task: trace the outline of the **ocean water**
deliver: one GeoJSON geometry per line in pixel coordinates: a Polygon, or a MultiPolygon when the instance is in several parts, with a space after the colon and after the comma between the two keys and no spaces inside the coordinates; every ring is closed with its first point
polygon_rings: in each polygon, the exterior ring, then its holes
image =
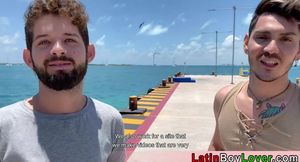
{"type": "MultiPolygon", "coordinates": [[[[160,84],[162,79],[165,79],[169,76],[173,75],[178,72],[182,72],[186,74],[201,75],[209,74],[216,68],[213,66],[103,66],[89,65],[88,71],[84,83],[84,93],[88,96],[98,99],[115,107],[118,109],[122,109],[128,106],[128,97],[132,95],[142,95],[146,93],[149,88],[152,88],[160,84]]],[[[23,64],[10,66],[0,65],[0,108],[4,106],[30,97],[38,92],[38,80],[34,72],[25,65],[23,64]]],[[[300,74],[300,67],[293,67],[288,76],[293,83],[300,74]]],[[[225,75],[231,75],[231,66],[218,66],[218,74],[225,75]]],[[[234,69],[234,74],[238,75],[240,66],[236,66],[234,69]]]]}

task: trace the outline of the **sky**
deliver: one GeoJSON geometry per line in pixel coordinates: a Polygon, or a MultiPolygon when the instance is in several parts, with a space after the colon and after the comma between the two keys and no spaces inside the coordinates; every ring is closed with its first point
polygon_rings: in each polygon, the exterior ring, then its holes
{"type": "MultiPolygon", "coordinates": [[[[255,8],[260,0],[80,0],[84,5],[89,16],[88,31],[89,29],[90,42],[94,44],[96,48],[96,56],[92,63],[95,64],[121,64],[150,65],[154,64],[159,65],[215,65],[216,51],[216,31],[218,31],[218,39],[217,43],[218,55],[218,65],[224,65],[231,64],[232,60],[233,20],[233,6],[236,6],[236,19],[235,52],[234,63],[237,65],[248,65],[248,60],[243,51],[243,41],[244,37],[247,33],[250,21],[255,8]]],[[[23,63],[22,53],[24,48],[26,48],[24,29],[24,13],[31,0],[6,0],[1,2],[0,9],[0,46],[2,50],[0,54],[0,63],[23,63]]]]}

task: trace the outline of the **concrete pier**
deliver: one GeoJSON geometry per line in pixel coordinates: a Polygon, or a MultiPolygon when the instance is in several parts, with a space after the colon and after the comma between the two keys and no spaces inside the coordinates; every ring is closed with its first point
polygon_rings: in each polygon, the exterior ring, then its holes
{"type": "MultiPolygon", "coordinates": [[[[221,88],[229,84],[231,80],[231,76],[224,76],[194,75],[189,76],[196,80],[196,83],[180,83],[164,106],[163,108],[145,134],[148,135],[143,137],[138,145],[129,156],[128,162],[158,162],[173,161],[191,161],[191,154],[201,152],[205,153],[207,150],[215,128],[215,122],[213,110],[213,103],[216,92],[221,88]]],[[[246,77],[234,76],[234,83],[236,84],[249,79],[246,77]]]]}

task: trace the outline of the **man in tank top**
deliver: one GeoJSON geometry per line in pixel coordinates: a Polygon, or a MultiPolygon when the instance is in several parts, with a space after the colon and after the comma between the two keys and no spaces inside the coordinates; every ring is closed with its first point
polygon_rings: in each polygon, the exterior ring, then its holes
{"type": "Polygon", "coordinates": [[[87,25],[88,17],[83,5],[78,0],[34,0],[28,8],[25,14],[25,29],[27,49],[24,49],[23,58],[26,64],[36,73],[39,80],[39,89],[36,95],[32,97],[0,109],[0,162],[116,162],[121,162],[125,161],[125,149],[119,146],[125,141],[122,137],[124,128],[121,115],[116,109],[95,99],[83,95],[83,79],[86,73],[88,64],[95,58],[95,47],[89,43],[88,30],[87,25]]]}
{"type": "Polygon", "coordinates": [[[214,110],[216,121],[216,127],[214,135],[208,150],[300,150],[300,90],[295,84],[290,82],[288,78],[288,72],[294,61],[300,59],[300,30],[299,26],[300,18],[300,4],[299,0],[262,0],[259,4],[256,9],[249,28],[249,32],[244,39],[244,51],[248,56],[250,71],[249,81],[234,86],[230,85],[223,88],[216,93],[214,104],[214,110]]]}

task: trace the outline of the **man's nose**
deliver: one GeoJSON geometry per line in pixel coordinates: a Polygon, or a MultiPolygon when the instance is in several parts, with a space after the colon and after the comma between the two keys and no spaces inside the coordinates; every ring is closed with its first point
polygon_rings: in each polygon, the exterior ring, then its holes
{"type": "Polygon", "coordinates": [[[52,49],[51,52],[52,55],[55,55],[59,57],[59,56],[67,54],[66,53],[66,51],[63,45],[60,41],[56,41],[58,42],[54,42],[56,43],[54,44],[52,49]]]}
{"type": "Polygon", "coordinates": [[[279,53],[279,49],[276,41],[274,40],[272,40],[265,46],[264,51],[269,53],[270,54],[278,54],[279,53]]]}

